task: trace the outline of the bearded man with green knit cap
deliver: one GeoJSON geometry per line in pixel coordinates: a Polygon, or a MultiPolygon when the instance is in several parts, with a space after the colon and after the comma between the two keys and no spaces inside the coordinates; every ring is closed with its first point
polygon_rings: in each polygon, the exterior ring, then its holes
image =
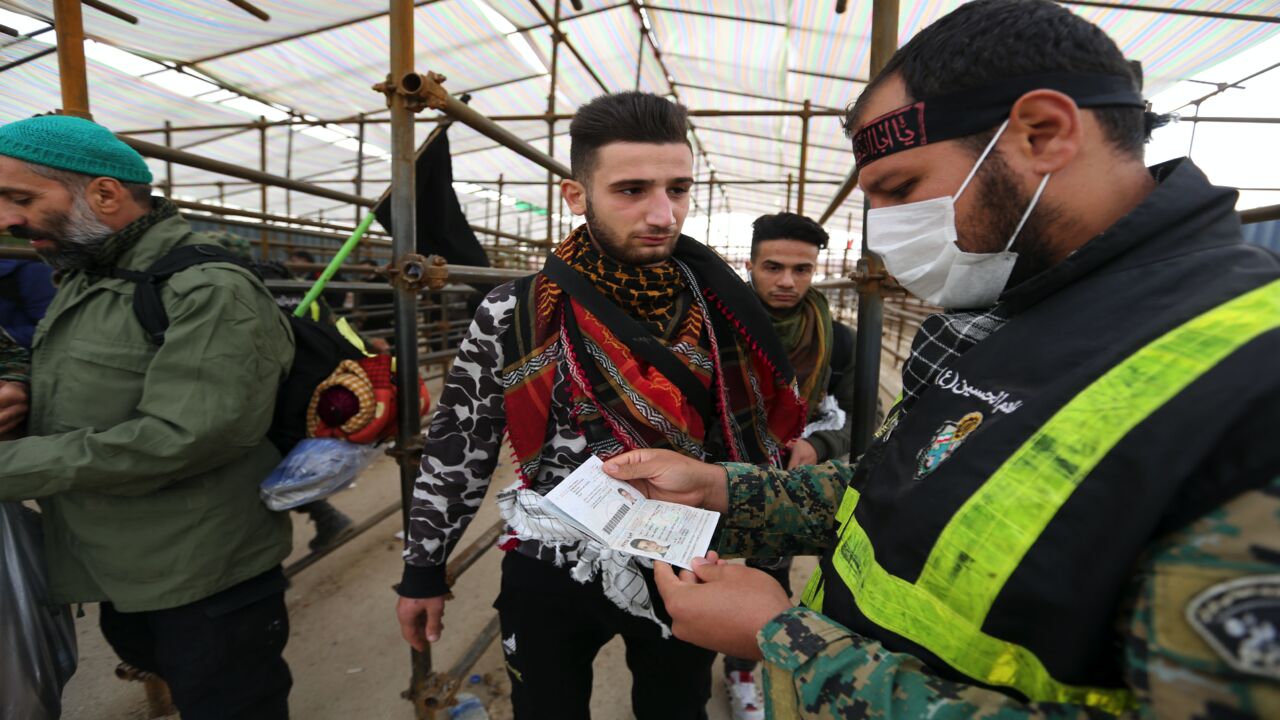
{"type": "Polygon", "coordinates": [[[293,334],[266,289],[252,274],[232,264],[206,263],[180,271],[158,287],[169,325],[159,344],[146,335],[134,311],[135,283],[124,276],[143,271],[175,248],[210,242],[194,233],[170,201],[150,195],[151,172],[140,155],[105,128],[80,118],[45,115],[0,126],[0,228],[27,241],[59,275],[59,290],[34,336],[27,437],[0,444],[0,500],[37,500],[41,505],[53,603],[99,602],[102,633],[125,662],[163,677],[183,718],[285,718],[291,677],[281,654],[289,635],[280,564],[290,550],[289,516],[271,512],[258,500],[258,486],[280,459],[267,437],[278,385],[292,363],[293,334]]]}

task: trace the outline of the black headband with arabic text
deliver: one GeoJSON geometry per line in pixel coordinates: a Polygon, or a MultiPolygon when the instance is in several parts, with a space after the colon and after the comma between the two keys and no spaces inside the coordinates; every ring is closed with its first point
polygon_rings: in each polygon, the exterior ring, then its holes
{"type": "Polygon", "coordinates": [[[861,167],[892,154],[931,143],[967,136],[999,125],[1007,116],[1013,104],[1023,95],[1036,89],[1049,89],[1067,94],[1080,108],[1129,107],[1145,109],[1146,105],[1133,77],[1115,75],[1064,73],[1025,76],[1003,80],[999,83],[918,101],[873,119],[852,135],[856,166],[861,167]]]}

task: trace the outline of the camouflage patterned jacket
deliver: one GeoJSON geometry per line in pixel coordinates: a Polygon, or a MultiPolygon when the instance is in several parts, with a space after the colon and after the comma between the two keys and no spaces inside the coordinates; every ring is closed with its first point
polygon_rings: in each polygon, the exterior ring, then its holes
{"type": "MultiPolygon", "coordinates": [[[[1240,495],[1213,512],[1152,544],[1134,575],[1132,589],[1115,621],[1125,646],[1117,648],[1126,681],[1141,704],[1128,718],[1217,718],[1280,717],[1280,477],[1266,487],[1240,495]]],[[[1025,703],[1000,692],[938,678],[913,655],[889,652],[880,643],[855,633],[817,612],[799,606],[776,617],[757,635],[765,659],[765,691],[769,718],[911,718],[982,719],[1110,717],[1096,709],[1063,704],[1025,703]]],[[[821,553],[832,545],[835,509],[853,473],[850,465],[834,462],[789,473],[733,464],[729,466],[731,497],[719,548],[727,554],[750,556],[821,553]]]]}
{"type": "Polygon", "coordinates": [[[29,384],[30,366],[30,352],[17,343],[9,334],[0,328],[0,381],[4,382],[17,381],[29,384]]]}

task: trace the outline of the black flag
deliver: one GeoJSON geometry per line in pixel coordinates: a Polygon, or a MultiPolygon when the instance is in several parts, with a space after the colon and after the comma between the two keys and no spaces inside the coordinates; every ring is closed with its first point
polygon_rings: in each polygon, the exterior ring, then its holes
{"type": "MultiPolygon", "coordinates": [[[[450,148],[447,132],[449,124],[443,124],[419,147],[415,162],[417,213],[416,252],[425,256],[435,254],[444,257],[448,263],[457,265],[490,267],[489,259],[469,224],[452,185],[453,177],[450,148]]],[[[391,214],[390,190],[388,189],[374,209],[375,217],[388,233],[393,233],[391,214]]]]}

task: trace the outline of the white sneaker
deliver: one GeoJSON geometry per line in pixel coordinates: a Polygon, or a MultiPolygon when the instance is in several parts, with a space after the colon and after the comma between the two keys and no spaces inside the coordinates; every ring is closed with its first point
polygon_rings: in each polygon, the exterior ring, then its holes
{"type": "Polygon", "coordinates": [[[765,714],[752,671],[738,671],[727,673],[725,678],[732,717],[736,720],[764,720],[765,714]]]}

